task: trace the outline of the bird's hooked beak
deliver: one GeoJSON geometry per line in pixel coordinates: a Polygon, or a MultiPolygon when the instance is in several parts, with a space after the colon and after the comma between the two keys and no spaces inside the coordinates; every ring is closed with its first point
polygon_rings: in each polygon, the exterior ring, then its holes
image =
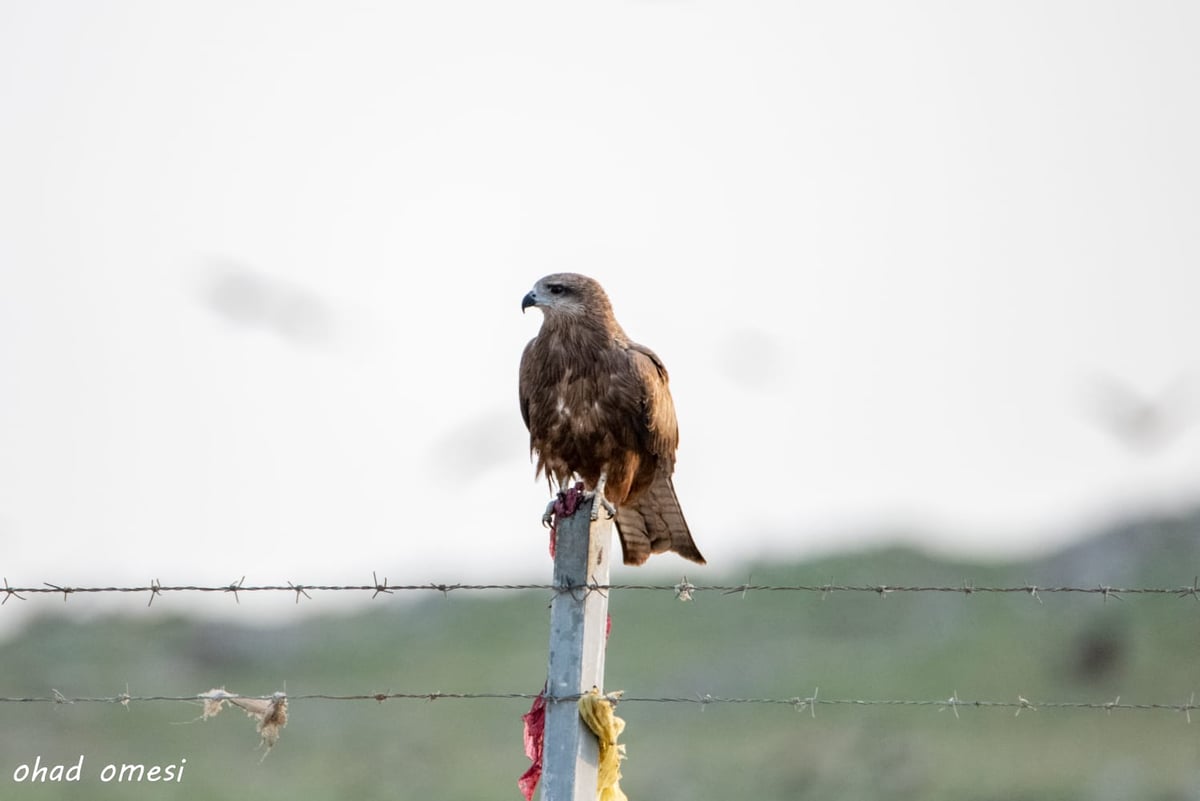
{"type": "Polygon", "coordinates": [[[522,298],[521,308],[523,313],[528,307],[537,305],[537,298],[535,293],[532,289],[522,298]]]}

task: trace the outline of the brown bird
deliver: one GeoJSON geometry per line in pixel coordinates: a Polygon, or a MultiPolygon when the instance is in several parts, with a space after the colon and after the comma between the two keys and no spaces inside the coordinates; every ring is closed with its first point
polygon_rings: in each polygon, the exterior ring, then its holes
{"type": "Polygon", "coordinates": [[[521,413],[530,432],[531,453],[537,454],[536,471],[564,489],[577,475],[597,497],[592,512],[594,520],[601,506],[615,516],[625,564],[640,565],[652,554],[670,550],[701,565],[706,562],[694,543],[673,488],[672,477],[678,440],[678,429],[665,366],[653,350],[631,341],[615,319],[609,299],[598,282],[581,274],[563,273],[544,276],[522,300],[522,310],[535,305],[545,314],[539,334],[527,344],[520,363],[519,386],[521,413]]]}

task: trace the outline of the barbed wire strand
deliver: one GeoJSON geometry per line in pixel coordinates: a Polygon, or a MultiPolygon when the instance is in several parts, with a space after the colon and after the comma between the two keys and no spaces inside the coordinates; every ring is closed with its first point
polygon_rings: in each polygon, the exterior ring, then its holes
{"type": "Polygon", "coordinates": [[[1136,597],[1170,596],[1200,600],[1200,577],[1194,578],[1191,585],[1168,587],[1120,587],[1102,584],[1095,586],[1056,585],[1044,586],[1029,584],[1002,586],[976,586],[966,581],[959,585],[851,584],[832,583],[783,585],[761,584],[693,584],[685,578],[677,584],[592,584],[560,586],[542,583],[450,583],[392,584],[386,579],[368,584],[298,584],[290,581],[282,585],[246,585],[243,578],[225,585],[163,585],[156,579],[146,586],[75,586],[46,582],[41,586],[11,586],[4,577],[0,605],[12,599],[25,600],[28,595],[62,595],[65,600],[77,594],[130,593],[149,593],[149,605],[164,593],[214,593],[233,594],[236,601],[240,603],[239,593],[294,593],[297,604],[302,596],[311,600],[310,592],[371,592],[373,597],[400,592],[438,591],[444,595],[454,591],[548,591],[560,593],[623,591],[671,592],[681,600],[692,600],[696,593],[714,592],[729,595],[745,595],[752,592],[786,592],[819,594],[823,599],[834,593],[852,593],[873,594],[882,598],[892,594],[940,593],[969,596],[976,594],[1024,594],[1040,601],[1043,594],[1077,594],[1098,596],[1105,601],[1109,599],[1122,600],[1127,596],[1136,597]]]}
{"type": "MultiPolygon", "coordinates": [[[[1121,696],[1106,702],[1068,701],[1031,701],[1019,694],[1015,700],[975,700],[959,698],[957,692],[944,699],[863,699],[821,698],[815,689],[810,696],[753,698],[710,695],[647,697],[613,693],[609,697],[622,703],[690,704],[702,706],[715,705],[781,705],[812,713],[820,706],[879,707],[936,707],[940,712],[951,708],[957,718],[959,709],[1009,709],[1019,715],[1021,711],[1058,710],[1129,711],[1169,711],[1183,714],[1187,722],[1191,723],[1191,712],[1200,708],[1193,693],[1185,703],[1143,703],[1121,702],[1121,696]]],[[[379,703],[392,700],[531,700],[538,697],[538,693],[518,692],[386,692],[355,694],[329,694],[325,693],[252,695],[219,692],[224,699],[269,700],[285,697],[290,701],[373,701],[379,703]]],[[[68,697],[54,689],[51,696],[0,697],[0,703],[21,704],[49,703],[59,705],[83,703],[109,703],[127,706],[134,702],[178,702],[201,703],[212,697],[211,693],[192,695],[161,695],[135,696],[128,693],[102,697],[68,697]]],[[[545,696],[549,702],[576,702],[580,694],[559,697],[545,696]]]]}

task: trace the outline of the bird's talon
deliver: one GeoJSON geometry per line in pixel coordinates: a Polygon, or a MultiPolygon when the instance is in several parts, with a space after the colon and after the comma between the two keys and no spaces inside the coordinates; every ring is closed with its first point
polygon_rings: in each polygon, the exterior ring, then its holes
{"type": "Polygon", "coordinates": [[[616,507],[603,496],[599,496],[598,503],[593,504],[590,515],[590,519],[593,523],[599,519],[599,512],[602,507],[608,514],[608,519],[613,519],[616,515],[616,507]]]}

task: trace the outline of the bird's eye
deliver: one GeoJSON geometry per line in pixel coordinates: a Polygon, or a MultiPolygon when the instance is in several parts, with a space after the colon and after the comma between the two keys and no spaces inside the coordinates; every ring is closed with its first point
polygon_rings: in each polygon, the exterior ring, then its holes
{"type": "Polygon", "coordinates": [[[560,284],[552,284],[548,286],[549,292],[553,295],[560,295],[564,294],[565,290],[564,286],[560,284]]]}

